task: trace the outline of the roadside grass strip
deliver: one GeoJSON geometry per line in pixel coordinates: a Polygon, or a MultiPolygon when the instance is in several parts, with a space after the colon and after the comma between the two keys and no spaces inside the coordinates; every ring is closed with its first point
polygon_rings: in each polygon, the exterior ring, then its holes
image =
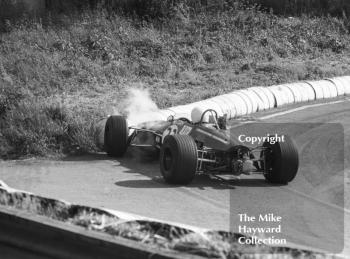
{"type": "Polygon", "coordinates": [[[25,192],[10,188],[4,182],[0,181],[0,206],[4,206],[18,210],[25,211],[33,214],[45,216],[51,219],[82,227],[88,230],[101,232],[111,236],[116,236],[146,244],[155,249],[169,251],[182,252],[191,255],[196,255],[208,258],[320,258],[332,258],[324,254],[317,252],[286,247],[279,247],[263,245],[243,245],[238,242],[239,237],[251,238],[235,233],[220,231],[199,230],[195,231],[189,228],[181,227],[163,222],[159,221],[145,219],[141,217],[133,216],[129,217],[128,213],[118,213],[124,217],[117,216],[118,212],[107,210],[72,204],[64,201],[38,196],[28,192],[25,192]]]}

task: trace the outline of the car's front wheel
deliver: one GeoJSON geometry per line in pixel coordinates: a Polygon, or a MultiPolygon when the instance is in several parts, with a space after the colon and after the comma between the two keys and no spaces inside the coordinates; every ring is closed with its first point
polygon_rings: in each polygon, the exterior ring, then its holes
{"type": "Polygon", "coordinates": [[[193,138],[187,135],[168,135],[164,140],[163,144],[160,150],[160,167],[161,173],[166,182],[172,184],[188,184],[194,179],[197,168],[197,146],[193,138]]]}
{"type": "Polygon", "coordinates": [[[108,155],[114,157],[120,157],[124,155],[127,149],[128,145],[128,136],[129,132],[128,125],[126,119],[122,116],[110,116],[107,120],[105,125],[104,140],[104,148],[108,155]]]}
{"type": "Polygon", "coordinates": [[[264,175],[267,181],[274,183],[286,184],[294,179],[297,173],[299,165],[299,161],[298,152],[296,147],[292,140],[289,136],[285,135],[284,141],[271,144],[268,142],[266,142],[262,145],[267,148],[263,153],[265,157],[264,170],[264,175]]]}

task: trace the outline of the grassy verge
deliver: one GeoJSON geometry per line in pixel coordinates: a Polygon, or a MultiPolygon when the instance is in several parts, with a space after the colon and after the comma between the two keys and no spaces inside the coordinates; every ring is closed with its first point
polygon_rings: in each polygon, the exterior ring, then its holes
{"type": "Polygon", "coordinates": [[[116,236],[137,241],[148,245],[152,248],[157,249],[176,251],[212,258],[261,258],[327,258],[327,256],[309,251],[302,250],[285,247],[271,247],[263,245],[243,245],[238,242],[238,238],[243,235],[226,232],[219,232],[215,231],[202,233],[197,233],[191,230],[163,223],[145,220],[126,220],[102,210],[94,208],[69,204],[59,201],[16,191],[10,192],[0,185],[0,206],[4,206],[26,211],[66,223],[83,227],[89,230],[102,232],[112,236],[116,236]]]}
{"type": "Polygon", "coordinates": [[[160,108],[191,102],[232,91],[236,89],[260,85],[265,86],[302,80],[309,80],[350,74],[349,19],[345,16],[339,18],[327,16],[315,17],[304,16],[296,17],[284,17],[260,11],[256,8],[243,6],[236,2],[227,8],[195,10],[183,2],[171,7],[166,15],[140,16],[136,14],[117,14],[101,10],[88,10],[77,13],[48,16],[38,21],[24,19],[15,23],[8,21],[4,24],[5,32],[0,34],[0,156],[4,158],[33,155],[45,156],[66,153],[94,152],[98,150],[95,141],[96,132],[95,123],[116,109],[120,111],[128,89],[135,86],[148,89],[153,99],[160,108]]]}

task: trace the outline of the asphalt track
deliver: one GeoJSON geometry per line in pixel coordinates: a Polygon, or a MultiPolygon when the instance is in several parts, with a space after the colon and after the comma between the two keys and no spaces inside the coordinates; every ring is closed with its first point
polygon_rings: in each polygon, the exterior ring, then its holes
{"type": "MultiPolygon", "coordinates": [[[[243,212],[253,217],[270,213],[282,217],[282,234],[273,236],[285,239],[290,242],[335,253],[341,253],[345,242],[344,254],[350,254],[349,244],[350,214],[350,179],[350,101],[346,99],[330,104],[312,104],[306,107],[298,107],[292,106],[253,115],[258,124],[248,121],[232,122],[232,137],[241,132],[247,135],[262,135],[267,132],[282,132],[291,135],[297,145],[300,157],[300,169],[296,178],[287,186],[273,185],[266,183],[261,175],[244,176],[239,179],[216,179],[205,176],[198,176],[190,186],[172,186],[165,184],[160,176],[158,161],[139,161],[142,154],[130,151],[125,158],[114,160],[102,154],[81,157],[67,158],[61,161],[38,160],[34,159],[18,161],[0,161],[0,179],[12,187],[49,197],[66,200],[70,202],[119,210],[159,219],[177,222],[215,230],[237,230],[238,225],[254,226],[240,221],[238,215],[243,212]],[[345,157],[345,170],[343,170],[343,157],[345,157]],[[346,230],[344,243],[344,229],[346,230]]],[[[276,227],[277,223],[260,223],[255,226],[276,227]]]]}

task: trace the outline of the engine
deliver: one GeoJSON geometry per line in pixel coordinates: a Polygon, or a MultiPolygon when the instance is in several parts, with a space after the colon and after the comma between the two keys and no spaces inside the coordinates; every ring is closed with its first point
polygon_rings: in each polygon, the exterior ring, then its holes
{"type": "Polygon", "coordinates": [[[199,171],[218,171],[222,173],[227,173],[235,175],[249,174],[255,169],[252,159],[251,161],[252,156],[249,149],[243,146],[237,146],[233,148],[229,152],[225,152],[217,151],[209,149],[199,149],[199,155],[198,162],[199,171]]]}

